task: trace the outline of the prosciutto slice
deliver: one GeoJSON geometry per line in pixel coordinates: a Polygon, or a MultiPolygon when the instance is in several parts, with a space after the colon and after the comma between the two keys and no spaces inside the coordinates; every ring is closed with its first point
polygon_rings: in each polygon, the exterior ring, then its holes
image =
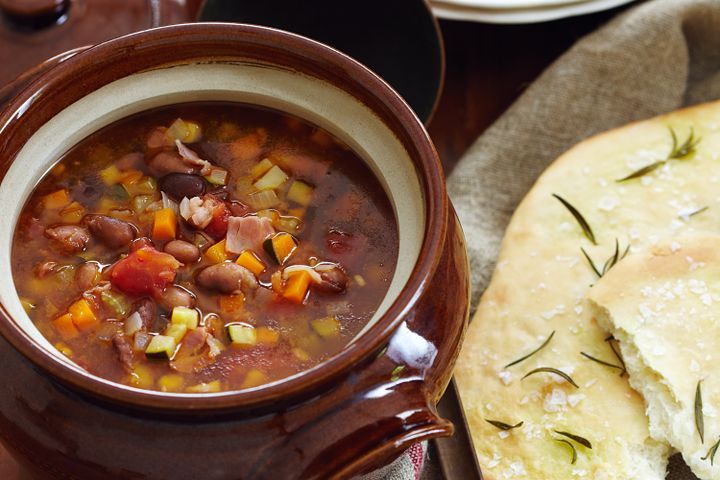
{"type": "Polygon", "coordinates": [[[212,165],[209,161],[201,159],[196,152],[192,150],[186,146],[179,140],[175,140],[178,152],[186,163],[199,168],[202,175],[206,175],[210,173],[212,165]]]}
{"type": "Polygon", "coordinates": [[[250,216],[244,217],[229,217],[228,222],[228,229],[225,246],[227,251],[234,254],[239,254],[248,249],[257,249],[267,237],[275,233],[270,220],[264,217],[250,216]]]}

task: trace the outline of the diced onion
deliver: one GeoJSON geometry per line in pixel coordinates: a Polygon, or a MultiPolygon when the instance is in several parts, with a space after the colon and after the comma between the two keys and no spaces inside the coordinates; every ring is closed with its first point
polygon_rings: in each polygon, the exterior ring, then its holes
{"type": "Polygon", "coordinates": [[[124,329],[126,335],[133,335],[141,329],[143,325],[142,319],[139,313],[137,311],[133,313],[125,320],[124,329]]]}
{"type": "Polygon", "coordinates": [[[335,263],[329,262],[321,262],[314,266],[314,269],[319,272],[327,271],[339,268],[339,265],[335,263]]]}
{"type": "Polygon", "coordinates": [[[161,193],[163,208],[171,208],[175,213],[177,215],[180,213],[178,204],[168,196],[165,192],[161,192],[161,193]]]}
{"type": "Polygon", "coordinates": [[[144,352],[151,339],[150,335],[144,332],[136,332],[134,337],[133,346],[134,351],[142,351],[144,352]]]}

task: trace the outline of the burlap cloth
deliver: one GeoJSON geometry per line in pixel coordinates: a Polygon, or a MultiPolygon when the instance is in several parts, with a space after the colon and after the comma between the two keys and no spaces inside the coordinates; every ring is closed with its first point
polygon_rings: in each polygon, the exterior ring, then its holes
{"type": "MultiPolygon", "coordinates": [[[[504,231],[514,210],[540,173],[565,150],[586,137],[627,123],[677,109],[689,105],[720,98],[720,0],[652,0],[639,5],[620,15],[599,30],[580,40],[543,73],[501,118],[476,141],[449,177],[449,192],[465,231],[473,275],[473,307],[489,282],[504,231]]],[[[674,457],[668,479],[683,480],[696,478],[674,457]]]]}

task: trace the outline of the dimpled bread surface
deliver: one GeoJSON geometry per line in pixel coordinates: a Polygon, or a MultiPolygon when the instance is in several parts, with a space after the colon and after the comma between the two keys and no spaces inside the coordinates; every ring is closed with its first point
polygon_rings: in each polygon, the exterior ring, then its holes
{"type": "Polygon", "coordinates": [[[614,255],[617,240],[621,257],[629,245],[626,260],[666,240],[703,231],[720,232],[720,102],[696,106],[613,130],[585,140],[557,159],[542,175],[518,207],[506,231],[492,281],[484,293],[466,337],[455,374],[480,465],[487,480],[516,479],[542,479],[641,480],[664,479],[669,449],[667,442],[651,437],[644,399],[631,386],[626,374],[582,356],[581,352],[615,365],[620,364],[607,339],[608,331],[597,323],[585,297],[598,278],[581,251],[582,246],[599,269],[614,255]],[[673,147],[671,127],[682,145],[692,131],[699,140],[693,152],[681,159],[671,159],[644,176],[623,182],[616,181],[645,166],[667,158],[673,147]],[[579,210],[592,228],[598,245],[591,243],[567,208],[552,196],[558,194],[579,210]],[[574,464],[570,447],[554,439],[562,438],[555,430],[576,434],[592,442],[592,450],[570,440],[578,453],[574,464]],[[538,373],[522,379],[525,374],[539,367],[555,368],[571,376],[578,388],[553,373],[538,373]],[[523,362],[504,369],[505,365],[538,348],[552,332],[556,332],[547,346],[523,362]],[[521,426],[505,432],[485,420],[499,421],[511,425],[523,421],[521,426]]]}
{"type": "Polygon", "coordinates": [[[720,371],[717,364],[720,359],[720,235],[697,235],[677,238],[651,248],[646,252],[629,257],[621,262],[591,288],[588,297],[596,317],[620,342],[621,351],[630,374],[630,384],[645,397],[652,436],[666,441],[675,449],[681,452],[685,461],[699,478],[710,480],[720,479],[720,458],[704,458],[720,438],[720,420],[716,406],[720,405],[720,371]],[[701,383],[700,396],[702,406],[696,422],[695,402],[698,383],[701,383]],[[702,424],[703,442],[700,436],[698,424],[702,424]]]}

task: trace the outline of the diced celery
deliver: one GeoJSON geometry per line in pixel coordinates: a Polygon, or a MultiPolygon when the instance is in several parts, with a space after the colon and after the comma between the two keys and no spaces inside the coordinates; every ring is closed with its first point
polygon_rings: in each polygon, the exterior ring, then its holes
{"type": "Polygon", "coordinates": [[[337,336],[340,332],[340,324],[335,316],[330,316],[322,318],[311,320],[311,325],[313,329],[319,335],[324,338],[331,338],[337,336]]]}
{"type": "Polygon", "coordinates": [[[254,184],[255,188],[259,190],[271,189],[275,189],[279,187],[289,179],[288,175],[279,167],[275,165],[268,171],[258,180],[254,184]]]}
{"type": "Polygon", "coordinates": [[[304,206],[308,206],[312,200],[314,188],[304,182],[299,180],[295,180],[290,187],[287,193],[287,198],[292,201],[304,206]]]}
{"type": "Polygon", "coordinates": [[[153,336],[145,351],[147,357],[160,358],[171,359],[174,353],[177,345],[176,340],[174,337],[166,335],[157,335],[153,336]]]}
{"type": "Polygon", "coordinates": [[[190,393],[213,393],[221,391],[221,385],[219,380],[215,380],[207,383],[201,383],[187,388],[186,391],[190,393]]]}
{"type": "Polygon", "coordinates": [[[123,296],[117,293],[110,291],[101,291],[100,297],[104,304],[108,307],[120,318],[125,316],[129,308],[128,302],[126,300],[123,296]]]}
{"type": "Polygon", "coordinates": [[[123,182],[123,187],[129,196],[140,195],[154,195],[157,190],[157,182],[154,178],[147,176],[142,176],[138,181],[134,182],[123,182]]]}
{"type": "Polygon", "coordinates": [[[197,310],[191,309],[186,307],[178,306],[173,308],[171,316],[171,324],[185,325],[189,329],[196,329],[198,325],[199,321],[199,314],[197,310]]]}
{"type": "Polygon", "coordinates": [[[197,123],[185,121],[179,118],[171,124],[166,133],[167,137],[172,143],[176,140],[179,140],[184,143],[194,143],[200,140],[201,136],[201,128],[197,123]]]}
{"type": "Polygon", "coordinates": [[[174,338],[177,344],[181,342],[188,330],[187,325],[183,324],[170,324],[166,330],[165,335],[174,338]]]}
{"type": "Polygon", "coordinates": [[[73,282],[74,282],[76,267],[72,265],[66,265],[57,269],[55,274],[57,279],[59,280],[62,285],[68,285],[73,282]]]}
{"type": "Polygon", "coordinates": [[[228,334],[232,342],[232,343],[240,345],[255,345],[257,342],[257,333],[254,327],[247,325],[234,324],[228,326],[228,334]]]}
{"type": "Polygon", "coordinates": [[[204,177],[210,184],[222,186],[227,185],[228,171],[224,169],[217,167],[212,167],[208,175],[204,177]]]}
{"type": "Polygon", "coordinates": [[[264,209],[268,209],[277,206],[280,202],[278,197],[274,190],[262,190],[251,194],[248,197],[248,202],[251,207],[256,210],[264,209]]]}
{"type": "Polygon", "coordinates": [[[265,158],[254,166],[251,170],[251,174],[253,179],[257,178],[264,174],[268,171],[274,166],[272,162],[267,158],[265,158]]]}
{"type": "Polygon", "coordinates": [[[154,196],[150,195],[139,195],[132,198],[132,206],[133,210],[137,213],[141,213],[145,211],[148,206],[154,201],[154,196]]]}
{"type": "Polygon", "coordinates": [[[123,202],[129,199],[129,195],[125,189],[122,185],[116,185],[118,184],[112,186],[107,189],[107,193],[108,197],[114,200],[123,202]]]}

